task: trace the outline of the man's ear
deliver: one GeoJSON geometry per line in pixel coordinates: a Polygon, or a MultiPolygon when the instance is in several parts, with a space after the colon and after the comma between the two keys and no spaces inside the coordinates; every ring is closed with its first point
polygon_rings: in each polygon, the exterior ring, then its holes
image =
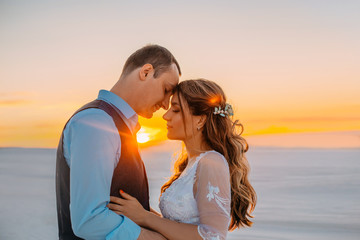
{"type": "Polygon", "coordinates": [[[152,64],[146,64],[142,66],[139,72],[139,76],[140,80],[145,80],[148,76],[149,74],[153,72],[154,68],[153,68],[152,64]]]}

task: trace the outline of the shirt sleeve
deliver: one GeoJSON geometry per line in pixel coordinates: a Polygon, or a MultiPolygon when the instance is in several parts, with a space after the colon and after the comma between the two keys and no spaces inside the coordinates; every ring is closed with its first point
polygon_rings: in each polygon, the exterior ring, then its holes
{"type": "Polygon", "coordinates": [[[110,210],[106,206],[110,200],[110,191],[113,173],[117,163],[119,154],[120,138],[116,127],[111,117],[101,110],[95,109],[88,109],[75,115],[67,127],[66,137],[64,133],[64,146],[66,139],[68,161],[70,168],[70,211],[73,231],[78,236],[85,239],[137,239],[141,230],[139,226],[126,217],[118,215],[110,210]]]}
{"type": "Polygon", "coordinates": [[[218,153],[214,152],[210,152],[200,159],[198,164],[194,188],[195,198],[197,202],[197,206],[199,211],[200,223],[198,226],[199,235],[205,240],[211,240],[215,239],[218,240],[226,239],[226,237],[230,220],[230,208],[231,198],[230,177],[228,165],[225,159],[218,153]]]}

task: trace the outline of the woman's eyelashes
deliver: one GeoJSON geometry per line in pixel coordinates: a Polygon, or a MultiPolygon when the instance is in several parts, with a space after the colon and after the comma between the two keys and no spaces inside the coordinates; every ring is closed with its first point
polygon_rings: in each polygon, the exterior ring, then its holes
{"type": "Polygon", "coordinates": [[[175,113],[180,112],[180,110],[175,108],[174,107],[172,111],[175,113]]]}

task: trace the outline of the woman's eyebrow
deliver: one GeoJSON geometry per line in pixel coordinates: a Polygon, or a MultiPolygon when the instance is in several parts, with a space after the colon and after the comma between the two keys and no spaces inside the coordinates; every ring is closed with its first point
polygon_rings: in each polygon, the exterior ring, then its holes
{"type": "Polygon", "coordinates": [[[176,102],[171,102],[171,105],[175,106],[173,105],[180,105],[176,102]]]}

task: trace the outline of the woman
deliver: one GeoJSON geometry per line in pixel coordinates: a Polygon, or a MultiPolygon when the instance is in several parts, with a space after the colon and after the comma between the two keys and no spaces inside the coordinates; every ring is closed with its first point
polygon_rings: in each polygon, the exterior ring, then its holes
{"type": "Polygon", "coordinates": [[[121,194],[124,199],[111,197],[111,202],[108,206],[111,210],[128,217],[141,226],[158,232],[168,239],[226,239],[227,231],[243,226],[251,226],[250,215],[256,204],[256,194],[248,179],[249,166],[245,156],[248,146],[245,139],[241,137],[241,133],[236,133],[236,126],[241,126],[237,121],[232,122],[230,118],[233,114],[231,105],[227,104],[224,93],[220,87],[214,82],[202,79],[182,81],[174,91],[171,103],[171,107],[162,117],[167,121],[168,139],[182,140],[186,148],[177,160],[174,167],[175,172],[167,183],[162,186],[159,206],[161,210],[162,215],[153,211],[149,212],[143,209],[136,199],[123,192],[121,194]]]}

